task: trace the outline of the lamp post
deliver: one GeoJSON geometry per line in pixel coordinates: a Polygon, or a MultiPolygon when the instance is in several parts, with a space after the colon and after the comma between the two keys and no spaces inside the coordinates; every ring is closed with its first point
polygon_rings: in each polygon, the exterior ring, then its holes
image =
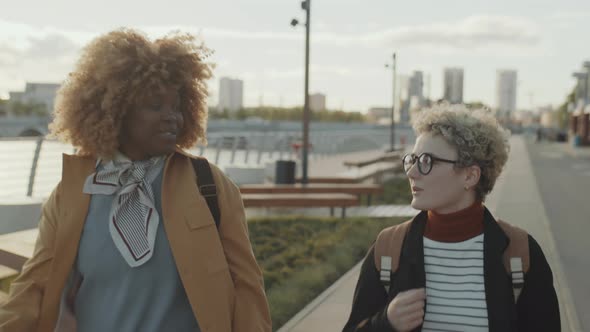
{"type": "MultiPolygon", "coordinates": [[[[308,183],[308,164],[309,142],[309,124],[311,116],[309,105],[309,50],[310,28],[310,22],[311,0],[305,0],[301,2],[301,8],[306,11],[305,34],[305,73],[304,96],[304,105],[302,125],[303,130],[302,141],[302,174],[301,183],[306,184],[308,183]]],[[[298,19],[293,19],[290,24],[294,27],[299,24],[298,19]]]]}
{"type": "Polygon", "coordinates": [[[395,126],[394,120],[394,116],[396,100],[396,54],[394,51],[392,59],[393,60],[392,64],[385,64],[385,68],[391,68],[393,73],[392,86],[392,101],[391,114],[390,135],[390,147],[389,151],[393,152],[395,148],[395,139],[394,124],[395,126]]]}

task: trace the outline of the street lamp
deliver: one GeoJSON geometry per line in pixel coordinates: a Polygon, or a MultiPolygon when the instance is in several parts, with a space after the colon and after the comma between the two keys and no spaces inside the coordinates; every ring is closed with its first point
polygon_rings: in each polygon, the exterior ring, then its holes
{"type": "MultiPolygon", "coordinates": [[[[309,125],[311,114],[310,116],[309,101],[309,48],[310,22],[311,0],[305,0],[301,2],[301,7],[306,13],[306,23],[304,24],[306,29],[305,48],[305,76],[304,99],[303,124],[302,151],[302,173],[301,184],[308,184],[308,159],[309,137],[309,125]]],[[[294,27],[299,25],[299,21],[293,18],[290,24],[294,27]]]]}
{"type": "Polygon", "coordinates": [[[392,88],[392,101],[391,114],[390,135],[390,147],[389,151],[393,152],[395,149],[395,145],[394,122],[394,115],[396,99],[396,54],[394,51],[392,60],[393,60],[392,64],[385,64],[385,68],[391,68],[393,73],[392,88]]]}

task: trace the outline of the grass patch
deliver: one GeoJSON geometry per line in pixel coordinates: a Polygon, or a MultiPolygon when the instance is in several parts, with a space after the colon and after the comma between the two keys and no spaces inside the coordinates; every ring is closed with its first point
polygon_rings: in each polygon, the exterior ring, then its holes
{"type": "MultiPolygon", "coordinates": [[[[372,205],[387,205],[391,204],[398,205],[408,205],[411,203],[412,197],[411,191],[407,177],[404,175],[400,176],[396,176],[384,182],[383,185],[384,190],[383,195],[378,195],[372,199],[372,205]]],[[[366,205],[367,199],[364,194],[361,198],[361,205],[366,205]]]]}
{"type": "Polygon", "coordinates": [[[284,217],[282,218],[269,218],[249,220],[250,236],[255,255],[263,271],[266,291],[270,307],[274,330],[278,329],[300,310],[364,257],[380,230],[403,221],[408,218],[390,218],[386,219],[366,218],[351,218],[347,219],[299,217],[284,217]]]}

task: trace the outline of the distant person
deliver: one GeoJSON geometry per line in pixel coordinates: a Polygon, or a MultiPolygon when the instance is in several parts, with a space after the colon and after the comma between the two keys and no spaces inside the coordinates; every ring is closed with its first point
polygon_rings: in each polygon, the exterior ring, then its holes
{"type": "Polygon", "coordinates": [[[24,265],[22,272],[12,283],[8,300],[0,309],[0,332],[45,331],[106,331],[271,331],[270,315],[264,291],[262,275],[250,245],[242,200],[238,188],[214,165],[209,166],[205,159],[193,157],[182,150],[206,141],[207,99],[206,80],[211,77],[211,67],[205,60],[209,51],[191,36],[177,33],[152,41],[141,33],[130,29],[120,29],[96,38],[85,48],[74,72],[69,75],[59,92],[55,118],[50,128],[54,135],[77,148],[76,155],[64,155],[62,179],[43,206],[34,254],[24,265]]]}
{"type": "Polygon", "coordinates": [[[403,163],[413,194],[412,207],[422,211],[412,219],[402,224],[387,228],[381,232],[364,260],[354,295],[350,317],[342,331],[350,331],[560,331],[560,314],[550,266],[537,242],[524,231],[505,222],[496,220],[482,202],[491,191],[507,160],[509,151],[508,136],[489,112],[482,110],[469,111],[462,106],[439,105],[430,110],[423,111],[413,125],[418,136],[412,153],[403,157],[403,163]]]}
{"type": "Polygon", "coordinates": [[[543,133],[541,128],[537,128],[536,133],[536,142],[540,142],[542,139],[542,137],[543,133]]]}

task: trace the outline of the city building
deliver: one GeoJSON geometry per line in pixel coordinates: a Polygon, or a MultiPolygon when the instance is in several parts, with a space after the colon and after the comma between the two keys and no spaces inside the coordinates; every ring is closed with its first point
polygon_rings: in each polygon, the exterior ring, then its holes
{"type": "Polygon", "coordinates": [[[326,97],[324,94],[318,93],[314,93],[316,94],[310,94],[309,97],[309,106],[311,111],[322,111],[326,110],[326,97]]]}
{"type": "Polygon", "coordinates": [[[415,71],[409,76],[400,76],[400,100],[398,105],[396,105],[396,112],[394,116],[396,123],[405,124],[409,123],[411,118],[411,112],[424,106],[425,105],[424,90],[424,84],[423,73],[420,71],[415,71]]]}
{"type": "Polygon", "coordinates": [[[234,79],[226,77],[220,78],[219,91],[218,111],[222,111],[227,110],[230,112],[236,112],[243,108],[243,81],[238,79],[234,79]]]}
{"type": "Polygon", "coordinates": [[[13,91],[9,92],[9,98],[10,108],[12,108],[15,103],[30,104],[40,104],[45,105],[47,114],[53,112],[55,100],[60,84],[50,83],[28,83],[27,81],[24,91],[13,91]]]}
{"type": "Polygon", "coordinates": [[[408,99],[412,99],[412,97],[417,97],[418,101],[422,102],[424,98],[423,88],[424,86],[424,82],[423,75],[422,71],[414,71],[408,82],[408,99]]]}
{"type": "Polygon", "coordinates": [[[496,109],[501,115],[505,116],[509,116],[515,112],[516,110],[517,82],[517,70],[497,70],[496,79],[496,109]]]}
{"type": "Polygon", "coordinates": [[[513,119],[515,123],[519,124],[525,127],[529,127],[539,123],[539,116],[536,112],[520,110],[518,110],[513,113],[512,114],[512,119],[513,119]]]}
{"type": "Polygon", "coordinates": [[[443,73],[444,79],[443,85],[444,89],[443,94],[443,99],[447,101],[452,104],[458,104],[463,103],[464,72],[462,68],[445,68],[443,73]]]}
{"type": "Polygon", "coordinates": [[[383,125],[389,125],[391,122],[391,107],[372,107],[368,110],[367,115],[367,117],[369,122],[383,125]]]}

